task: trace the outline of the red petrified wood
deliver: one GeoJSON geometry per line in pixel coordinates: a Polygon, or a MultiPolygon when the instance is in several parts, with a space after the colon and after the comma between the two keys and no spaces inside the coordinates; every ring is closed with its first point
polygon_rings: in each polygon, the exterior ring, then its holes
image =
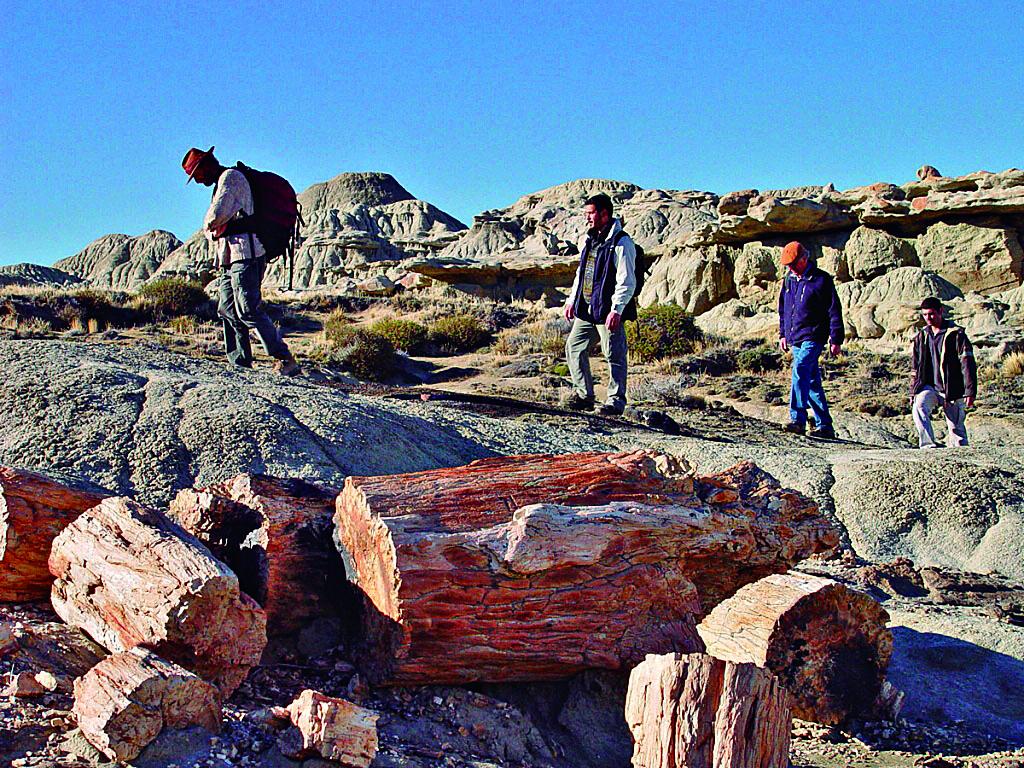
{"type": "Polygon", "coordinates": [[[48,598],[53,578],[46,567],[53,539],[82,512],[100,502],[106,494],[95,491],[71,487],[35,472],[0,466],[0,602],[17,602],[48,598]]]}
{"type": "Polygon", "coordinates": [[[344,566],[331,538],[333,526],[332,520],[337,489],[317,486],[298,479],[283,479],[261,475],[241,474],[227,481],[204,488],[182,490],[171,504],[170,515],[184,528],[202,541],[237,573],[243,591],[256,599],[266,611],[268,633],[274,635],[287,634],[300,629],[313,619],[337,613],[338,584],[344,577],[344,566]]]}
{"type": "Polygon", "coordinates": [[[633,768],[787,768],[792,718],[790,696],[777,678],[758,666],[723,661],[704,654],[669,654],[659,656],[651,655],[631,672],[624,715],[634,740],[633,768]]]}
{"type": "Polygon", "coordinates": [[[794,713],[798,718],[833,725],[852,715],[870,715],[881,690],[893,647],[893,638],[886,626],[889,616],[875,600],[829,579],[803,574],[774,574],[744,587],[716,607],[697,628],[713,656],[737,662],[750,662],[766,668],[778,677],[794,697],[794,713]]]}
{"type": "Polygon", "coordinates": [[[147,647],[214,683],[227,698],[259,660],[266,643],[265,616],[254,600],[240,592],[236,576],[198,541],[162,514],[124,498],[110,498],[84,513],[55,539],[48,567],[55,578],[51,599],[55,610],[65,622],[82,630],[113,653],[139,646],[147,647]]]}
{"type": "Polygon", "coordinates": [[[357,656],[365,674],[376,683],[402,684],[557,679],[587,668],[622,669],[652,652],[701,650],[693,625],[702,614],[702,600],[715,602],[744,584],[836,542],[836,533],[808,499],[779,489],[777,483],[750,464],[712,478],[694,478],[675,458],[649,451],[631,453],[509,457],[479,461],[463,467],[402,475],[348,479],[337,503],[336,536],[347,557],[349,577],[363,593],[364,605],[357,656]]]}

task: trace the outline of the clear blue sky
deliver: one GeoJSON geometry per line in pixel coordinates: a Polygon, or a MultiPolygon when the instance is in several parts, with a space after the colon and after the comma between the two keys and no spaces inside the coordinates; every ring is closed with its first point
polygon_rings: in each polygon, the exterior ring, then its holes
{"type": "Polygon", "coordinates": [[[187,147],[217,145],[219,158],[278,171],[299,190],[347,170],[389,171],[413,193],[468,222],[475,212],[509,204],[523,194],[579,177],[609,177],[654,187],[725,191],[833,182],[840,188],[881,181],[905,182],[926,162],[948,176],[1024,164],[1024,65],[1020,47],[1022,6],[1018,3],[885,2],[613,3],[555,2],[331,3],[43,2],[8,0],[0,30],[0,146],[4,158],[0,200],[0,262],[53,263],[106,233],[167,229],[184,238],[197,229],[209,193],[185,182],[179,163],[187,147]]]}

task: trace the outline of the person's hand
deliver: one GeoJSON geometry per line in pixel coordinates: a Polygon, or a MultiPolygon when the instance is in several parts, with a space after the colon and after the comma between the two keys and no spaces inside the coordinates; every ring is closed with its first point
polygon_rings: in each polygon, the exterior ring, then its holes
{"type": "Polygon", "coordinates": [[[566,320],[571,321],[575,316],[574,308],[572,302],[568,302],[564,307],[563,313],[566,320]]]}
{"type": "Polygon", "coordinates": [[[838,357],[841,352],[841,344],[830,343],[829,348],[830,354],[834,357],[838,357]]]}
{"type": "Polygon", "coordinates": [[[975,396],[965,396],[964,403],[966,408],[973,408],[975,403],[975,396]]]}
{"type": "Polygon", "coordinates": [[[610,332],[616,331],[622,324],[621,314],[616,312],[612,311],[607,316],[605,325],[610,332]]]}
{"type": "Polygon", "coordinates": [[[780,351],[785,352],[788,350],[788,345],[785,337],[779,337],[778,344],[780,351]]]}

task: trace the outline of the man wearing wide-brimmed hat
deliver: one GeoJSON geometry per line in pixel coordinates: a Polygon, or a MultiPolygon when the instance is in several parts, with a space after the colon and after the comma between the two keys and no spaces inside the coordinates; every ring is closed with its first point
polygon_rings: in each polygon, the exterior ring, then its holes
{"type": "Polygon", "coordinates": [[[800,434],[805,433],[809,408],[813,411],[816,425],[809,436],[831,439],[836,437],[823,387],[819,358],[827,344],[831,355],[838,355],[844,340],[844,329],[841,306],[832,276],[817,267],[807,248],[794,240],[783,248],[780,262],[788,270],[779,297],[780,332],[779,346],[782,351],[790,350],[793,356],[789,423],[784,427],[785,431],[800,434]]]}
{"type": "Polygon", "coordinates": [[[241,367],[252,367],[253,360],[249,330],[254,330],[268,355],[275,358],[275,370],[284,375],[293,375],[299,372],[299,367],[279,332],[262,307],[261,285],[266,268],[265,250],[258,236],[251,232],[229,233],[225,231],[230,220],[252,215],[254,211],[252,190],[244,174],[239,170],[222,166],[215,157],[212,146],[206,151],[193,147],[185,155],[181,164],[189,179],[215,188],[212,200],[203,221],[203,230],[207,239],[214,247],[216,265],[223,269],[219,282],[218,312],[222,319],[226,353],[230,362],[241,367]]]}
{"type": "Polygon", "coordinates": [[[925,325],[913,339],[911,354],[911,382],[910,389],[913,419],[918,432],[920,448],[937,448],[931,422],[931,411],[941,404],[948,429],[946,447],[968,445],[968,439],[965,426],[966,409],[974,406],[977,387],[977,370],[972,345],[963,329],[944,320],[943,306],[937,297],[928,297],[921,302],[919,309],[925,325]]]}

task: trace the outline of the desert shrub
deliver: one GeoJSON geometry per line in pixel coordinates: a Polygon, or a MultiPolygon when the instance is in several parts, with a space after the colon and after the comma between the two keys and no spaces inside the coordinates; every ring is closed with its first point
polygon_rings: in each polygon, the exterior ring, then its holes
{"type": "Polygon", "coordinates": [[[557,363],[551,367],[551,372],[553,375],[566,377],[570,375],[570,371],[568,365],[565,363],[557,363]]]}
{"type": "Polygon", "coordinates": [[[197,331],[200,324],[195,317],[188,315],[182,315],[171,319],[168,324],[169,329],[176,334],[184,336],[193,336],[197,331]]]}
{"type": "Polygon", "coordinates": [[[1015,378],[1024,375],[1024,352],[1014,352],[1003,359],[1001,366],[1001,373],[1004,378],[1015,378]]]}
{"type": "Polygon", "coordinates": [[[388,339],[367,329],[349,325],[336,326],[327,338],[331,346],[331,359],[341,365],[359,378],[374,381],[384,380],[395,369],[395,360],[394,347],[388,339]]]}
{"type": "Polygon", "coordinates": [[[639,362],[649,362],[660,358],[677,357],[693,352],[697,343],[703,339],[703,334],[695,324],[693,316],[677,305],[655,305],[640,310],[637,320],[625,323],[626,336],[630,354],[639,362]]]}
{"type": "Polygon", "coordinates": [[[188,315],[196,315],[205,316],[209,314],[210,301],[200,283],[174,277],[160,279],[143,285],[136,291],[134,302],[138,308],[154,317],[166,319],[188,315]]]}
{"type": "Polygon", "coordinates": [[[756,347],[742,350],[737,354],[736,361],[739,370],[750,373],[761,373],[772,371],[781,370],[783,365],[782,356],[779,350],[770,346],[763,344],[756,347]]]}
{"type": "Polygon", "coordinates": [[[545,318],[516,327],[500,330],[491,348],[496,355],[511,356],[539,353],[561,357],[564,353],[565,335],[569,327],[563,318],[545,318]]]}
{"type": "Polygon", "coordinates": [[[706,374],[712,376],[728,375],[735,372],[738,368],[737,359],[738,352],[735,348],[723,345],[719,345],[694,354],[689,355],[675,362],[675,371],[686,374],[706,374]]]}
{"type": "Polygon", "coordinates": [[[448,317],[443,317],[435,321],[429,328],[430,340],[439,347],[451,353],[458,353],[470,351],[478,348],[485,344],[489,338],[490,334],[483,322],[473,314],[458,314],[448,317]]]}
{"type": "Polygon", "coordinates": [[[395,349],[411,352],[421,348],[428,340],[429,332],[426,326],[417,322],[395,317],[386,317],[376,321],[370,326],[369,330],[387,339],[395,349]]]}
{"type": "Polygon", "coordinates": [[[335,344],[335,340],[341,338],[343,333],[353,323],[346,315],[344,310],[340,309],[334,309],[323,322],[323,330],[326,340],[335,344]]]}
{"type": "Polygon", "coordinates": [[[51,299],[56,309],[56,316],[71,330],[85,330],[93,332],[115,326],[135,325],[139,320],[137,313],[119,304],[116,296],[94,289],[79,289],[63,296],[58,294],[51,299]]]}

